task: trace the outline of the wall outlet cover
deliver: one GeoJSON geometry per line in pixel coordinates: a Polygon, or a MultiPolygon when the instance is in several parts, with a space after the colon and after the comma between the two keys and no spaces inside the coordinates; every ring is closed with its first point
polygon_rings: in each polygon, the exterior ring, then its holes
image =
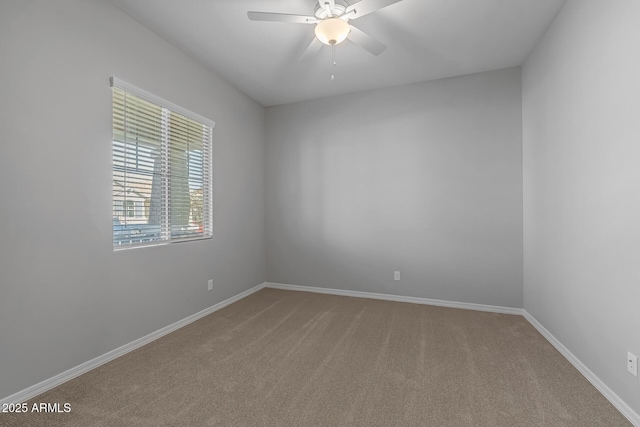
{"type": "Polygon", "coordinates": [[[630,352],[628,352],[627,357],[627,369],[630,373],[636,377],[638,376],[637,365],[637,356],[635,355],[630,352]]]}

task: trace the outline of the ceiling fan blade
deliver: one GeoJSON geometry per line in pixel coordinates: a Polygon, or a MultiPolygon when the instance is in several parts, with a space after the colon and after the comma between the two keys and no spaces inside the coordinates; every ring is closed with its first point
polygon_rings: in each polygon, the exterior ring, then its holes
{"type": "Polygon", "coordinates": [[[361,0],[349,6],[348,6],[345,12],[345,15],[349,15],[350,19],[355,19],[373,12],[391,5],[402,0],[361,0]]]}
{"type": "Polygon", "coordinates": [[[275,13],[264,12],[249,11],[247,14],[249,19],[253,21],[285,22],[290,23],[313,24],[317,23],[319,21],[313,16],[309,16],[275,13]]]}
{"type": "Polygon", "coordinates": [[[311,58],[317,54],[317,53],[323,45],[322,42],[320,42],[318,38],[314,37],[314,38],[299,59],[299,61],[305,61],[311,58]]]}
{"type": "Polygon", "coordinates": [[[370,36],[366,33],[354,26],[350,25],[351,30],[348,36],[348,39],[371,53],[376,56],[380,55],[386,48],[387,46],[370,36]]]}

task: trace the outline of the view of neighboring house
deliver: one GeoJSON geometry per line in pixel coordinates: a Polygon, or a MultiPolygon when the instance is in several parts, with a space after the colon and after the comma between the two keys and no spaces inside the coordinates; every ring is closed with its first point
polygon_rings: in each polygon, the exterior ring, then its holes
{"type": "Polygon", "coordinates": [[[152,181],[151,176],[139,174],[136,176],[129,173],[126,178],[122,172],[114,171],[113,186],[113,213],[114,223],[118,223],[127,225],[138,224],[148,224],[149,218],[151,199],[152,181]]]}
{"type": "MultiPolygon", "coordinates": [[[[134,174],[129,174],[126,178],[122,172],[114,171],[113,186],[113,215],[114,221],[124,225],[143,224],[148,224],[149,220],[151,207],[153,179],[150,175],[134,174]]],[[[190,206],[189,215],[189,228],[195,227],[201,228],[203,224],[203,188],[189,189],[190,206]]]]}

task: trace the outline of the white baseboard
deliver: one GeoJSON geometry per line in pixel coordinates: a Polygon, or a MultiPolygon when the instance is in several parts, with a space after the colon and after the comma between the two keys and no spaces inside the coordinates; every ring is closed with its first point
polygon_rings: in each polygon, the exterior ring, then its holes
{"type": "Polygon", "coordinates": [[[195,321],[262,289],[266,285],[263,283],[185,318],[145,336],[88,361],[48,379],[27,388],[21,391],[0,400],[0,405],[4,404],[21,403],[62,384],[87,372],[136,349],[195,321]]]}
{"type": "Polygon", "coordinates": [[[640,416],[631,408],[602,381],[550,332],[536,319],[529,313],[523,309],[523,315],[527,321],[539,331],[572,365],[606,398],[636,427],[640,427],[640,416]]]}
{"type": "Polygon", "coordinates": [[[399,302],[438,306],[452,308],[472,310],[504,314],[522,315],[523,309],[517,308],[470,303],[433,299],[367,292],[343,290],[338,289],[314,287],[266,282],[263,287],[286,290],[301,291],[353,297],[374,299],[399,302]]]}

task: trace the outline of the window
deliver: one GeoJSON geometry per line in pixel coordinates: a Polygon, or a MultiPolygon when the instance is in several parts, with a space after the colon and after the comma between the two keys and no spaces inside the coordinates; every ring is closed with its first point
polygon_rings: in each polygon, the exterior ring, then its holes
{"type": "Polygon", "coordinates": [[[114,209],[114,218],[124,216],[123,200],[115,200],[113,201],[114,209]]]}
{"type": "Polygon", "coordinates": [[[212,237],[212,131],[215,123],[112,77],[112,102],[113,124],[112,153],[113,187],[112,195],[113,237],[114,249],[207,238],[212,237]]]}
{"type": "Polygon", "coordinates": [[[125,200],[125,216],[128,217],[135,217],[135,208],[134,201],[130,200],[125,200]]]}

